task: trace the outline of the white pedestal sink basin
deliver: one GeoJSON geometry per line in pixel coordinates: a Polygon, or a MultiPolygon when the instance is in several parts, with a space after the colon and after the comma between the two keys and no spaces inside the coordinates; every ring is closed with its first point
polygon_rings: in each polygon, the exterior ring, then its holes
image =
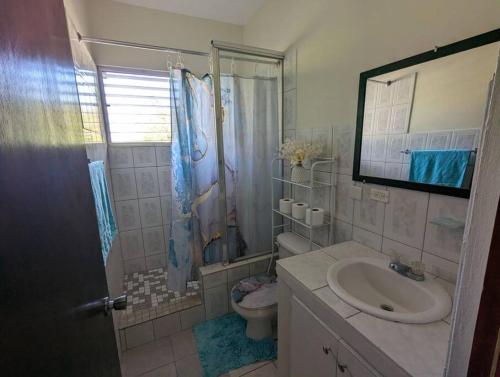
{"type": "Polygon", "coordinates": [[[392,270],[388,266],[389,262],[384,258],[347,258],[333,264],[329,269],[327,275],[327,280],[330,287],[343,301],[362,311],[380,318],[396,322],[422,324],[440,320],[449,314],[452,303],[449,294],[437,283],[431,278],[421,281],[415,281],[392,270]]]}

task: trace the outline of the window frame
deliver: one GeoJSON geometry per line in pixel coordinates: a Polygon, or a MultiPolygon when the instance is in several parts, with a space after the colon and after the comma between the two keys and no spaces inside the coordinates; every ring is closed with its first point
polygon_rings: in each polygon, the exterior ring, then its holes
{"type": "Polygon", "coordinates": [[[108,109],[105,96],[104,85],[102,74],[104,72],[114,72],[128,74],[146,75],[170,78],[169,72],[160,70],[145,69],[125,67],[105,65],[97,65],[98,78],[98,82],[104,122],[104,127],[108,145],[115,147],[141,147],[170,146],[173,141],[167,141],[163,142],[159,141],[145,142],[112,142],[110,126],[108,116],[108,109]]]}

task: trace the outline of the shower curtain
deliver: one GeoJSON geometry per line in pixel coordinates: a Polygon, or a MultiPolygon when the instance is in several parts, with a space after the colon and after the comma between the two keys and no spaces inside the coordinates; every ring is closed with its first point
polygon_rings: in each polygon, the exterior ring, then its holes
{"type": "MultiPolygon", "coordinates": [[[[187,281],[191,279],[196,267],[221,261],[219,239],[223,224],[219,218],[218,199],[219,194],[215,118],[212,79],[207,75],[200,79],[186,70],[174,69],[171,74],[171,91],[175,109],[172,115],[172,205],[171,238],[169,243],[168,288],[180,292],[185,291],[187,281]]],[[[247,78],[236,76],[221,76],[226,187],[228,252],[230,258],[271,250],[271,161],[277,151],[279,135],[278,128],[278,89],[277,80],[272,78],[247,78]]]]}
{"type": "Polygon", "coordinates": [[[229,248],[230,258],[255,254],[271,250],[271,209],[271,160],[276,154],[279,144],[278,111],[278,87],[277,78],[232,76],[221,76],[222,103],[224,111],[224,121],[223,125],[226,172],[226,183],[228,214],[228,226],[235,228],[228,243],[235,246],[229,248]]]}
{"type": "Polygon", "coordinates": [[[173,69],[171,73],[171,95],[175,111],[172,112],[172,199],[171,236],[168,248],[168,288],[177,292],[184,293],[186,289],[186,282],[192,279],[193,268],[203,264],[203,251],[211,242],[220,237],[221,224],[219,220],[218,201],[219,197],[214,106],[212,80],[208,75],[200,79],[186,70],[173,69]]]}

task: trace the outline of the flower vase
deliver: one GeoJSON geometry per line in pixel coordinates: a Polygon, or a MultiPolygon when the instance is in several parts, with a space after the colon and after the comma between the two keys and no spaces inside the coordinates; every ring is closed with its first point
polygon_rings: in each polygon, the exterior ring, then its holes
{"type": "Polygon", "coordinates": [[[304,168],[302,164],[298,164],[293,166],[292,169],[291,177],[291,181],[297,183],[302,183],[307,182],[308,178],[307,170],[304,168]]]}

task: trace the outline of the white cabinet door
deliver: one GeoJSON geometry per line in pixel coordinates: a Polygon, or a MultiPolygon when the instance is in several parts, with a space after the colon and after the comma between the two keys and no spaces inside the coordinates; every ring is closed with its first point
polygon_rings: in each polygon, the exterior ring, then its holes
{"type": "Polygon", "coordinates": [[[290,377],[336,377],[336,358],[339,342],[336,336],[303,304],[294,296],[292,300],[290,342],[290,377]]]}
{"type": "Polygon", "coordinates": [[[378,373],[368,364],[353,350],[343,341],[340,341],[338,353],[337,372],[337,377],[379,377],[382,376],[378,373]]]}

